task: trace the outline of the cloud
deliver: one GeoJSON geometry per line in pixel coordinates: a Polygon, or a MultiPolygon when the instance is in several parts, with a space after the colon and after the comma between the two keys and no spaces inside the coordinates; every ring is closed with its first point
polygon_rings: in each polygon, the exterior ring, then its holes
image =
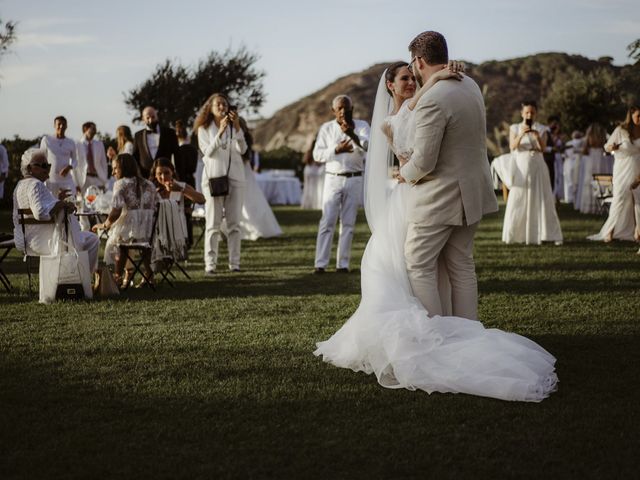
{"type": "Polygon", "coordinates": [[[69,45],[77,45],[88,44],[96,42],[96,38],[88,35],[53,34],[45,33],[21,33],[16,40],[16,45],[23,47],[37,47],[42,49],[46,49],[49,47],[69,45]]]}
{"type": "Polygon", "coordinates": [[[9,65],[3,66],[2,73],[2,78],[0,79],[2,87],[8,87],[20,85],[30,81],[34,79],[43,78],[49,73],[48,67],[43,65],[9,65]]]}
{"type": "Polygon", "coordinates": [[[35,30],[39,30],[44,28],[53,27],[64,25],[88,23],[88,20],[84,18],[51,17],[50,17],[44,17],[40,18],[32,18],[20,22],[20,27],[30,31],[35,30]]]}

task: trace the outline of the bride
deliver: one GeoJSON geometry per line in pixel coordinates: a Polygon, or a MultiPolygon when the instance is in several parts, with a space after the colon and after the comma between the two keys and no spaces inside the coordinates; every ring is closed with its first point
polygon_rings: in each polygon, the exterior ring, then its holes
{"type": "Polygon", "coordinates": [[[392,150],[399,156],[411,155],[414,129],[412,110],[420,96],[436,82],[460,76],[451,65],[425,83],[412,99],[405,98],[398,82],[411,73],[405,63],[390,80],[383,74],[378,87],[371,128],[371,135],[365,179],[365,210],[372,234],[362,260],[362,298],[359,307],[347,322],[328,340],[318,343],[314,354],[335,366],[374,374],[383,387],[438,392],[464,393],[506,400],[539,402],[556,389],[558,380],[554,370],[555,358],[536,343],[521,336],[496,329],[487,329],[478,321],[449,316],[431,316],[412,293],[404,261],[404,242],[407,230],[406,215],[406,193],[409,186],[392,180],[393,160],[392,150]]]}

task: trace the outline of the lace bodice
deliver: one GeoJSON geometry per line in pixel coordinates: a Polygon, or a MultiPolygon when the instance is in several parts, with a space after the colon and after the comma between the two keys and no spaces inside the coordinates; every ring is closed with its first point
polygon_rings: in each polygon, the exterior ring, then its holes
{"type": "Polygon", "coordinates": [[[154,209],[157,199],[157,194],[155,186],[149,181],[143,179],[139,179],[141,191],[141,196],[138,195],[136,178],[123,178],[116,181],[114,187],[111,207],[115,208],[131,210],[142,209],[154,209]]]}

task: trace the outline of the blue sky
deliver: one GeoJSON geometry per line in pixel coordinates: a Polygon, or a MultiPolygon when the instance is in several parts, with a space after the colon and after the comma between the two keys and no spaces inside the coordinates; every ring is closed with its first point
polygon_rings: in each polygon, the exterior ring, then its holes
{"type": "Polygon", "coordinates": [[[268,73],[264,83],[267,100],[260,113],[267,117],[282,107],[325,86],[340,76],[362,70],[378,62],[408,58],[406,46],[414,35],[430,28],[446,35],[451,57],[476,63],[493,59],[501,60],[547,51],[559,51],[591,57],[612,56],[616,65],[628,63],[626,46],[640,36],[640,9],[635,1],[619,0],[516,1],[498,0],[477,1],[381,0],[322,0],[314,2],[285,0],[257,1],[181,0],[174,3],[142,0],[78,1],[0,0],[0,19],[18,21],[18,41],[0,63],[0,139],[13,136],[34,137],[51,131],[54,116],[64,114],[69,120],[68,137],[79,138],[83,121],[94,120],[101,131],[112,133],[120,123],[137,128],[123,102],[123,93],[145,80],[157,64],[169,57],[191,65],[211,51],[244,45],[261,56],[257,66],[268,73]]]}

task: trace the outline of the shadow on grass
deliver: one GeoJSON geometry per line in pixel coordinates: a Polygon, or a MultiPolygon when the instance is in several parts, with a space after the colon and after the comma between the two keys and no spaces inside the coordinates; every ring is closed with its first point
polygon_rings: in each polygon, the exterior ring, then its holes
{"type": "Polygon", "coordinates": [[[560,390],[540,404],[511,403],[471,396],[388,390],[378,386],[374,377],[332,367],[310,357],[310,351],[239,350],[208,353],[225,360],[207,368],[185,371],[186,388],[167,395],[154,391],[180,377],[179,371],[165,371],[161,365],[140,366],[134,356],[123,378],[115,378],[107,359],[100,369],[62,374],[59,362],[0,357],[0,401],[0,440],[5,447],[0,470],[1,478],[388,478],[424,478],[435,475],[446,478],[503,478],[507,476],[561,478],[608,478],[613,471],[618,479],[635,477],[637,457],[633,420],[640,414],[637,399],[638,336],[544,336],[535,339],[559,357],[560,390]],[[250,372],[236,366],[249,356],[256,367],[250,372]]]}

